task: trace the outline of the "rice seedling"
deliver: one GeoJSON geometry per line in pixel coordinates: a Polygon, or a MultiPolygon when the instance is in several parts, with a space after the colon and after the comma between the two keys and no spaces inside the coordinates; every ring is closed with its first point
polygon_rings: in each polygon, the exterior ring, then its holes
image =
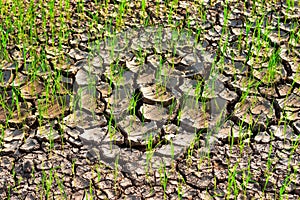
{"type": "Polygon", "coordinates": [[[60,193],[60,198],[63,199],[67,199],[67,195],[65,191],[65,187],[63,182],[64,178],[64,175],[63,177],[59,177],[57,173],[54,174],[55,182],[57,183],[60,193]]]}
{"type": "Polygon", "coordinates": [[[149,175],[150,177],[152,173],[153,174],[152,168],[152,164],[151,162],[154,152],[153,139],[151,134],[149,134],[146,151],[146,161],[145,165],[146,175],[146,179],[149,180],[149,175]]]}
{"type": "Polygon", "coordinates": [[[186,184],[185,183],[184,179],[182,178],[184,177],[178,177],[179,183],[177,189],[177,195],[178,199],[180,199],[181,200],[183,197],[182,185],[186,184]]]}
{"type": "Polygon", "coordinates": [[[160,177],[160,181],[163,188],[164,193],[164,197],[162,198],[166,199],[167,197],[166,192],[167,188],[168,176],[168,172],[166,170],[165,164],[163,163],[162,162],[159,169],[160,177]]]}
{"type": "Polygon", "coordinates": [[[119,171],[118,167],[119,157],[118,155],[115,159],[114,168],[114,188],[113,188],[116,194],[118,191],[117,192],[118,189],[117,183],[119,171]]]}
{"type": "Polygon", "coordinates": [[[117,27],[121,27],[123,24],[123,18],[122,20],[124,13],[125,15],[124,11],[125,12],[127,7],[127,3],[126,0],[123,0],[119,6],[119,11],[118,16],[116,20],[116,25],[117,27]]]}

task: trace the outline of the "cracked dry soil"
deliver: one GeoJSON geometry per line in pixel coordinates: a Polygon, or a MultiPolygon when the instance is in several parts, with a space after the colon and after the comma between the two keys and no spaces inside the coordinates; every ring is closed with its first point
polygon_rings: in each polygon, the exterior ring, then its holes
{"type": "MultiPolygon", "coordinates": [[[[230,13],[228,18],[224,17],[224,2],[206,3],[206,21],[201,20],[195,2],[179,1],[172,16],[172,23],[177,22],[183,29],[189,26],[190,32],[185,29],[179,33],[172,29],[165,12],[171,5],[149,1],[146,7],[149,24],[145,29],[139,25],[142,17],[133,10],[141,11],[137,4],[129,3],[128,13],[123,16],[124,27],[114,36],[108,31],[104,20],[100,20],[90,28],[88,24],[98,7],[95,2],[85,1],[83,13],[76,13],[76,2],[71,2],[71,18],[67,20],[67,26],[71,33],[62,46],[62,51],[57,51],[58,43],[39,32],[37,55],[44,55],[51,72],[38,69],[33,81],[31,67],[35,59],[29,55],[24,59],[22,46],[11,43],[7,47],[11,61],[2,60],[0,66],[3,80],[0,85],[1,99],[5,102],[0,108],[0,120],[3,138],[0,148],[0,199],[7,199],[163,199],[236,199],[278,199],[282,190],[286,199],[300,199],[300,176],[298,172],[300,157],[298,145],[300,130],[300,79],[299,74],[300,44],[291,42],[291,34],[299,33],[299,28],[292,27],[300,21],[299,6],[287,13],[285,3],[254,4],[250,1],[245,4],[231,1],[228,6],[230,13]],[[261,30],[271,45],[263,42],[260,49],[256,49],[255,29],[258,18],[263,20],[261,30]],[[268,67],[271,59],[276,59],[278,63],[270,76],[268,67]],[[222,35],[223,23],[227,23],[229,33],[227,38],[222,35]],[[227,40],[227,47],[225,52],[218,47],[227,40]],[[149,146],[149,138],[152,138],[152,152],[146,151],[149,146]],[[260,13],[261,6],[267,6],[268,13],[260,13]],[[54,80],[56,72],[62,73],[62,79],[54,80]],[[251,9],[256,9],[257,16],[251,15],[251,9]],[[267,30],[266,24],[275,28],[267,30]],[[52,95],[49,102],[49,90],[52,95]],[[246,31],[246,24],[251,24],[246,31]],[[249,59],[249,48],[252,55],[249,59]],[[284,19],[285,23],[277,23],[284,19]],[[200,28],[201,34],[196,36],[200,28]]],[[[120,1],[109,3],[107,12],[101,12],[99,19],[112,19],[112,27],[116,25],[114,12],[120,7],[120,1]]],[[[42,21],[38,16],[35,26],[41,25],[42,21]]]]}

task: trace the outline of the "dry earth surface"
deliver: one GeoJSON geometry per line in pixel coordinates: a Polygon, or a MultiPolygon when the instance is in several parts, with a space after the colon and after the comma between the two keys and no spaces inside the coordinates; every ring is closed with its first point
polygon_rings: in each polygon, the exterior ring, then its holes
{"type": "MultiPolygon", "coordinates": [[[[172,6],[159,1],[147,1],[144,13],[141,9],[141,4],[131,2],[120,23],[116,18],[121,1],[110,1],[105,10],[92,1],[83,2],[84,12],[78,13],[76,2],[71,1],[69,9],[62,13],[55,13],[55,26],[61,26],[58,19],[62,14],[66,19],[65,30],[70,33],[62,45],[57,42],[56,35],[44,34],[47,30],[39,29],[36,48],[37,55],[45,57],[45,61],[35,73],[29,70],[35,59],[30,53],[23,57],[27,50],[13,43],[15,30],[9,35],[12,42],[7,44],[10,60],[1,60],[0,67],[2,78],[1,85],[0,128],[2,132],[0,151],[0,199],[151,199],[256,199],[300,199],[300,176],[298,172],[300,157],[298,145],[300,130],[300,42],[289,42],[294,26],[300,19],[299,6],[287,13],[285,3],[271,3],[253,6],[252,2],[242,3],[231,1],[228,7],[230,14],[224,18],[224,2],[204,2],[206,22],[200,17],[197,3],[192,1],[179,1],[171,15],[167,14],[172,6]],[[257,18],[263,19],[260,30],[268,40],[268,44],[262,42],[260,50],[255,48],[258,42],[255,37],[257,18]],[[224,23],[228,26],[228,38],[222,35],[224,23]],[[272,59],[277,63],[270,74],[269,64],[272,59]],[[52,71],[44,71],[43,64],[50,66],[52,71]],[[56,80],[54,73],[60,73],[62,78],[56,80]],[[96,21],[92,16],[100,9],[96,21]],[[148,27],[140,25],[148,19],[148,27]],[[227,42],[225,51],[219,46],[227,42]],[[111,30],[118,27],[116,36],[111,30]],[[251,9],[255,9],[256,16],[252,15],[251,9]],[[253,22],[247,28],[246,22],[253,22]],[[249,59],[249,50],[253,56],[249,59]]],[[[35,26],[43,26],[39,15],[35,20],[35,26]]]]}

